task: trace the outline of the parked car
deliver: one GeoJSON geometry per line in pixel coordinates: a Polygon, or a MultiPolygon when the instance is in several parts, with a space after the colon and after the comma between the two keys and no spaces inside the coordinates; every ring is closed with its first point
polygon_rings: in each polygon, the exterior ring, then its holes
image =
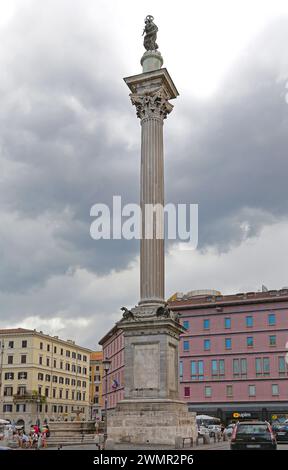
{"type": "Polygon", "coordinates": [[[288,441],[288,423],[282,425],[280,424],[274,427],[273,425],[273,429],[274,433],[276,436],[277,442],[283,442],[288,441]]]}
{"type": "Polygon", "coordinates": [[[233,430],[235,426],[235,424],[230,424],[224,429],[223,434],[228,435],[226,436],[230,438],[232,435],[233,430]]]}
{"type": "Polygon", "coordinates": [[[242,422],[238,422],[235,426],[232,433],[230,446],[232,450],[244,450],[249,449],[253,450],[260,449],[264,449],[277,450],[277,443],[275,435],[269,423],[264,421],[244,421],[242,422]]]}

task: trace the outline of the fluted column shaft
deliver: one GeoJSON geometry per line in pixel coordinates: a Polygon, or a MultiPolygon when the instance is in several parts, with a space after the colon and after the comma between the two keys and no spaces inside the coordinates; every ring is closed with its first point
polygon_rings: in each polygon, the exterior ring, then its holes
{"type": "Polygon", "coordinates": [[[163,303],[164,299],[164,218],[163,210],[164,204],[164,172],[163,149],[163,118],[158,116],[142,117],[141,124],[142,129],[141,136],[141,169],[140,200],[142,215],[142,235],[140,245],[140,300],[139,304],[148,303],[163,303]],[[147,205],[151,205],[149,210],[147,205]]]}

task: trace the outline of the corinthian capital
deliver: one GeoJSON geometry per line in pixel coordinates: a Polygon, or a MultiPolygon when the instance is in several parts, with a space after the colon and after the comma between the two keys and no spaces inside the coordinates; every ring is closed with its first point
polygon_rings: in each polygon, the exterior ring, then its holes
{"type": "Polygon", "coordinates": [[[140,94],[136,93],[131,93],[130,96],[132,104],[136,107],[136,112],[137,116],[141,119],[155,117],[162,119],[165,119],[172,110],[174,106],[169,103],[167,94],[163,87],[159,87],[159,88],[155,90],[145,90],[145,92],[140,94]]]}

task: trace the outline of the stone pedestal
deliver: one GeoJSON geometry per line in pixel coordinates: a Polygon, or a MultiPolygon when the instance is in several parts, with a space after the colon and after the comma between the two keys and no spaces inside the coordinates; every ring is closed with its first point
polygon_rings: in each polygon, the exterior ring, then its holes
{"type": "Polygon", "coordinates": [[[197,438],[195,414],[188,412],[187,405],[179,400],[179,355],[178,351],[179,335],[183,330],[174,313],[163,307],[140,306],[131,310],[130,317],[119,322],[119,327],[123,330],[125,339],[125,399],[119,402],[115,411],[108,415],[108,435],[117,442],[129,442],[137,444],[144,444],[150,442],[154,444],[174,444],[176,436],[197,438]]]}
{"type": "Polygon", "coordinates": [[[158,400],[151,400],[124,400],[118,403],[117,408],[108,415],[108,434],[115,442],[122,443],[164,445],[175,445],[175,437],[192,437],[196,442],[197,434],[196,420],[195,413],[188,412],[186,404],[180,401],[158,400]]]}

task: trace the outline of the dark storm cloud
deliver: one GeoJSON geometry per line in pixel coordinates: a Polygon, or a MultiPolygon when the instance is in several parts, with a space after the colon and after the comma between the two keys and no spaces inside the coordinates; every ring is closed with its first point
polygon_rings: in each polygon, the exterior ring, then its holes
{"type": "MultiPolygon", "coordinates": [[[[91,205],[97,202],[111,203],[113,195],[123,195],[124,202],[138,202],[140,128],[128,99],[128,92],[118,74],[122,64],[112,39],[108,40],[101,32],[89,29],[80,11],[57,17],[38,15],[34,4],[36,23],[31,23],[31,11],[20,12],[13,22],[2,45],[1,68],[5,70],[0,87],[1,109],[0,113],[2,166],[0,207],[2,215],[0,281],[2,290],[20,291],[48,281],[52,277],[80,266],[99,274],[125,268],[138,253],[138,244],[126,241],[94,242],[89,235],[91,205]]],[[[217,96],[204,104],[181,98],[166,129],[167,201],[200,203],[199,241],[202,248],[213,245],[222,250],[257,232],[263,225],[271,223],[278,217],[287,216],[287,200],[285,194],[287,167],[287,106],[284,95],[286,58],[283,44],[287,43],[287,23],[281,23],[263,35],[234,68],[217,96]],[[182,119],[190,129],[184,132],[173,130],[173,120],[182,119]]]]}
{"type": "MultiPolygon", "coordinates": [[[[279,21],[267,29],[246,52],[244,57],[235,65],[215,98],[199,110],[198,103],[194,113],[185,105],[186,120],[190,119],[191,139],[189,139],[189,129],[183,137],[183,145],[177,148],[177,159],[173,154],[173,149],[169,149],[168,195],[170,200],[199,203],[199,245],[203,248],[213,245],[221,250],[227,250],[247,236],[254,236],[265,225],[275,222],[288,214],[287,185],[288,163],[287,151],[288,107],[285,97],[285,87],[288,74],[288,61],[283,46],[288,40],[288,20],[279,21]],[[198,132],[195,136],[194,122],[198,132]],[[199,129],[199,121],[203,123],[199,129]]],[[[193,103],[189,104],[193,108],[193,103]]]]}

